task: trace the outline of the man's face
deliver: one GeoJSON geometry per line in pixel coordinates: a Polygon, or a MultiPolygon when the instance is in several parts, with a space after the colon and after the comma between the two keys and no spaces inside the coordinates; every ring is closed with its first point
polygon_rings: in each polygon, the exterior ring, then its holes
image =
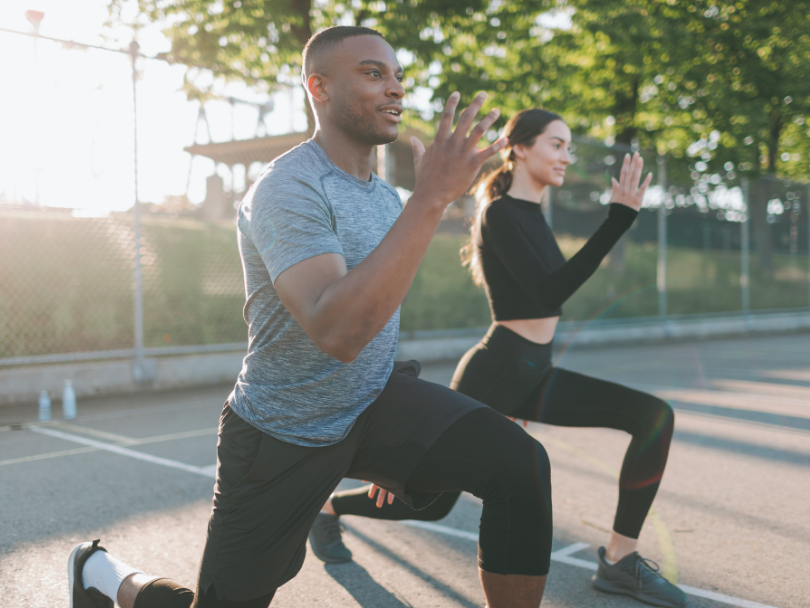
{"type": "Polygon", "coordinates": [[[399,65],[393,48],[379,36],[367,35],[345,39],[338,46],[329,62],[328,73],[324,75],[329,101],[323,106],[326,111],[324,117],[352,138],[362,143],[373,146],[390,143],[396,140],[401,119],[404,90],[401,83],[403,69],[399,65]]]}

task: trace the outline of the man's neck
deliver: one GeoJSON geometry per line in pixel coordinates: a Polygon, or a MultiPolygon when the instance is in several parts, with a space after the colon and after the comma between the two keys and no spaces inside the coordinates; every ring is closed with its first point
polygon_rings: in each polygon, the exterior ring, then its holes
{"type": "Polygon", "coordinates": [[[364,181],[370,181],[373,164],[375,147],[358,141],[349,137],[339,129],[319,124],[312,138],[324,151],[332,162],[347,173],[364,181]]]}

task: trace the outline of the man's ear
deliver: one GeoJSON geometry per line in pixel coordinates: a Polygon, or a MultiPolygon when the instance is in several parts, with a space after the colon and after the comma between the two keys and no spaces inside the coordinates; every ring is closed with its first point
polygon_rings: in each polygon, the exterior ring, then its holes
{"type": "Polygon", "coordinates": [[[306,84],[307,91],[313,100],[319,102],[324,102],[328,100],[328,94],[326,84],[326,78],[318,73],[309,75],[306,84]]]}

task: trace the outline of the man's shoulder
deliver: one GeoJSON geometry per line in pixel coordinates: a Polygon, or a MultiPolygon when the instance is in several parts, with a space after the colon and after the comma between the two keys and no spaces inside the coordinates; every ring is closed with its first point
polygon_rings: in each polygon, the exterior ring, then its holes
{"type": "Polygon", "coordinates": [[[323,187],[322,178],[331,171],[331,167],[323,161],[315,143],[308,140],[272,161],[259,177],[241,204],[245,211],[255,207],[278,206],[286,207],[302,200],[314,202],[319,206],[328,206],[326,196],[323,187]]]}

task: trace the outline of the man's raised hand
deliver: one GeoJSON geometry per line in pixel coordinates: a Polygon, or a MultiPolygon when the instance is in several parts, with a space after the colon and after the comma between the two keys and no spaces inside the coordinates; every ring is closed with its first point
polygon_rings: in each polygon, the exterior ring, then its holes
{"type": "Polygon", "coordinates": [[[414,154],[416,181],[413,200],[431,200],[441,205],[442,209],[461,196],[467,191],[484,163],[506,145],[508,139],[502,138],[483,150],[478,150],[478,144],[481,138],[497,119],[500,113],[497,109],[491,111],[471,129],[472,125],[486,98],[486,93],[479,93],[470,105],[461,113],[455,131],[452,127],[453,119],[461,96],[455,91],[448,100],[443,111],[435,139],[427,149],[416,137],[411,138],[414,154]]]}

